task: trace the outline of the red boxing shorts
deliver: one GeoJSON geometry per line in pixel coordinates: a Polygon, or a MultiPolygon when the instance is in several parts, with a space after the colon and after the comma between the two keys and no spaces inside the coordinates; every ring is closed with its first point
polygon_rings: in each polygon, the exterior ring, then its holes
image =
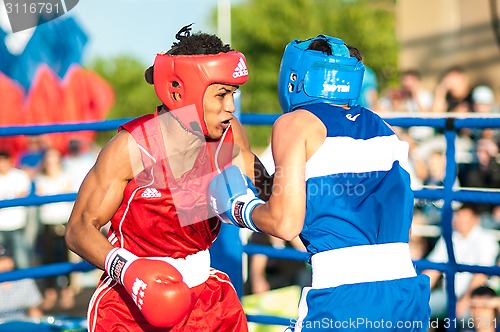
{"type": "Polygon", "coordinates": [[[147,322],[124,287],[105,275],[101,279],[90,302],[88,312],[88,332],[157,332],[198,331],[243,332],[248,331],[248,325],[245,314],[233,285],[226,274],[211,268],[209,278],[200,285],[192,288],[194,304],[192,311],[182,322],[171,328],[161,328],[153,326],[147,322]]]}

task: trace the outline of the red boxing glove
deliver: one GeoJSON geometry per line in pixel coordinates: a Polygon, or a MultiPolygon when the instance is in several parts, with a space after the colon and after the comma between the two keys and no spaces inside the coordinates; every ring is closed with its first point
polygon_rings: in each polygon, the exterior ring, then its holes
{"type": "Polygon", "coordinates": [[[191,293],[189,287],[183,282],[183,278],[179,271],[170,264],[162,260],[145,258],[140,258],[123,248],[114,248],[108,253],[105,263],[105,269],[109,276],[123,285],[149,323],[158,327],[170,327],[180,322],[191,311],[191,293]]]}

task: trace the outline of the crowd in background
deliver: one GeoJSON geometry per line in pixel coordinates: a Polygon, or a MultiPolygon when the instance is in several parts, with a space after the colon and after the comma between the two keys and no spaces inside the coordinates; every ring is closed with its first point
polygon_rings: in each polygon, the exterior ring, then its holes
{"type": "MultiPolygon", "coordinates": [[[[375,102],[366,106],[379,113],[395,112],[420,116],[441,116],[446,113],[455,116],[495,116],[499,110],[499,104],[491,87],[483,83],[473,84],[465,68],[457,67],[450,67],[442,74],[433,91],[423,88],[421,73],[416,70],[407,70],[401,74],[399,86],[379,94],[375,102]]],[[[500,205],[453,202],[452,236],[454,256],[458,264],[493,266],[499,264],[500,205]]],[[[454,188],[477,188],[500,189],[500,128],[485,129],[458,129],[455,144],[455,159],[457,163],[457,172],[454,184],[454,188]]],[[[408,142],[410,147],[410,172],[412,189],[443,186],[446,173],[446,141],[442,130],[426,127],[412,127],[407,129],[395,128],[400,138],[408,142]]],[[[455,276],[456,316],[464,324],[456,327],[462,331],[496,331],[496,325],[493,320],[498,318],[498,308],[493,306],[477,305],[476,297],[497,297],[500,287],[498,277],[481,274],[459,273],[455,276]]],[[[415,199],[414,224],[410,244],[413,260],[425,258],[433,262],[443,263],[449,260],[445,243],[440,231],[443,200],[415,199]],[[425,230],[433,229],[439,232],[430,232],[425,230]]],[[[434,270],[425,270],[431,281],[431,315],[434,320],[446,317],[447,295],[445,291],[445,281],[441,272],[434,270]]]]}
{"type": "MultiPolygon", "coordinates": [[[[61,194],[76,193],[85,176],[95,162],[96,150],[87,142],[74,139],[70,141],[65,154],[49,145],[45,135],[28,137],[27,148],[17,156],[12,156],[6,151],[0,151],[0,200],[25,197],[31,194],[41,196],[61,194]]],[[[0,247],[5,249],[0,256],[9,256],[12,260],[11,268],[26,268],[34,266],[74,261],[78,258],[71,255],[66,245],[64,236],[67,224],[74,202],[59,202],[35,206],[24,206],[4,208],[0,209],[0,247]]],[[[78,286],[68,274],[54,277],[36,279],[38,289],[41,293],[41,300],[36,308],[45,313],[55,310],[70,310],[75,304],[75,292],[78,286]]]]}
{"type": "MultiPolygon", "coordinates": [[[[498,114],[499,108],[492,88],[485,84],[473,85],[465,69],[460,67],[452,67],[445,71],[433,91],[422,88],[420,72],[413,70],[409,70],[402,73],[399,87],[384,92],[371,107],[375,112],[399,112],[422,116],[429,116],[446,113],[458,116],[485,116],[498,114]]],[[[499,161],[500,129],[472,129],[459,129],[455,142],[456,152],[455,158],[458,166],[455,187],[468,188],[500,188],[500,166],[499,161]]],[[[396,128],[400,137],[408,142],[410,146],[411,179],[413,189],[418,189],[424,186],[443,186],[446,164],[446,143],[442,130],[425,127],[412,127],[408,129],[396,128]]],[[[489,204],[478,204],[475,206],[481,217],[481,226],[496,230],[500,229],[500,207],[489,204]]],[[[419,220],[429,224],[440,224],[440,201],[432,202],[418,200],[416,204],[416,211],[425,217],[419,220]]]]}

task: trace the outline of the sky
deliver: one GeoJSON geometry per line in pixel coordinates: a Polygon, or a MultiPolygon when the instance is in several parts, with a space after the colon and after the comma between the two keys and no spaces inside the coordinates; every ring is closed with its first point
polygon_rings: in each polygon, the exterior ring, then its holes
{"type": "MultiPolygon", "coordinates": [[[[136,57],[146,65],[152,63],[157,52],[169,49],[178,30],[184,25],[195,23],[192,30],[213,33],[217,33],[217,26],[210,23],[212,13],[216,10],[219,0],[81,0],[69,13],[74,16],[90,38],[84,51],[83,58],[84,63],[98,56],[106,57],[121,54],[129,54],[136,57]]],[[[32,33],[32,29],[8,35],[7,45],[16,53],[20,52],[32,33]]],[[[0,27],[7,31],[11,31],[7,24],[3,0],[0,0],[0,27]]]]}

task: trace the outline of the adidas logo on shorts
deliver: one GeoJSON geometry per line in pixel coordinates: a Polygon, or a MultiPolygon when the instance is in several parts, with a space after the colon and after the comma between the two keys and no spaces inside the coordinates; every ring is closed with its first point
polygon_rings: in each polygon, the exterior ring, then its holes
{"type": "Polygon", "coordinates": [[[146,188],[142,194],[141,197],[148,198],[157,198],[162,196],[160,192],[155,188],[146,188]]]}
{"type": "Polygon", "coordinates": [[[232,73],[233,78],[237,78],[248,75],[248,72],[247,67],[243,58],[240,58],[238,65],[234,70],[233,75],[232,73]]]}

